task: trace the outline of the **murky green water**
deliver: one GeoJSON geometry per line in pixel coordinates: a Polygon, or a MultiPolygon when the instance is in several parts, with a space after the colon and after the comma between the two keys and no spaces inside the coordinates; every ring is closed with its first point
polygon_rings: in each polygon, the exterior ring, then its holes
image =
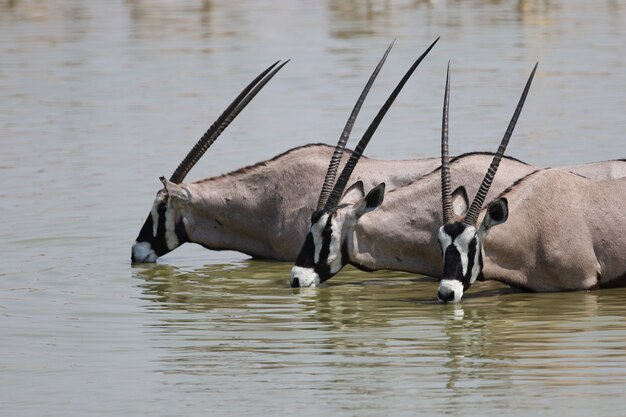
{"type": "Polygon", "coordinates": [[[411,61],[438,35],[443,38],[406,87],[370,145],[368,154],[385,159],[437,155],[445,64],[452,58],[451,145],[454,153],[495,148],[531,67],[539,59],[540,69],[510,148],[510,154],[536,164],[555,165],[625,157],[626,61],[626,5],[621,1],[471,1],[291,2],[131,1],[117,2],[0,0],[0,264],[0,406],[5,416],[108,416],[112,415],[191,416],[327,415],[350,416],[481,415],[623,416],[623,394],[626,384],[626,290],[549,294],[519,294],[497,284],[477,284],[458,306],[434,304],[436,285],[431,279],[386,271],[370,274],[347,269],[322,289],[292,290],[288,284],[289,264],[253,261],[235,252],[211,252],[187,244],[153,265],[130,266],[130,246],[151,206],[159,175],[169,175],[194,141],[250,79],[274,60],[292,57],[292,62],[273,80],[190,174],[190,179],[220,174],[308,142],[334,142],[362,85],[391,38],[398,40],[354,131],[359,134],[411,61]]]}

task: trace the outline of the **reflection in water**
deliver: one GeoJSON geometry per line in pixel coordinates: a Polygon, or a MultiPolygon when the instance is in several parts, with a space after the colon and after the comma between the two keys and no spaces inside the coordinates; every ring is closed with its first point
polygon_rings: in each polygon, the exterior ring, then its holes
{"type": "Polygon", "coordinates": [[[192,33],[194,38],[198,37],[207,38],[215,34],[212,29],[213,18],[212,17],[213,5],[211,0],[206,0],[183,3],[175,2],[171,3],[163,2],[156,5],[152,1],[140,0],[126,0],[126,4],[133,26],[133,34],[142,40],[162,39],[169,32],[173,32],[183,36],[192,33]],[[191,32],[190,28],[195,28],[191,32]]]}
{"type": "Polygon", "coordinates": [[[20,1],[18,0],[4,0],[0,5],[8,9],[14,8],[17,4],[20,1]]]}
{"type": "Polygon", "coordinates": [[[594,395],[602,395],[602,387],[626,381],[626,369],[613,366],[626,359],[626,355],[619,347],[626,344],[624,312],[616,307],[626,301],[626,291],[612,291],[541,294],[515,293],[497,284],[484,283],[462,305],[439,305],[432,300],[435,281],[400,273],[384,271],[368,274],[352,269],[331,285],[315,289],[291,290],[283,277],[288,276],[289,264],[253,261],[228,265],[211,265],[191,271],[163,265],[133,267],[134,275],[143,281],[144,297],[152,303],[145,308],[157,311],[164,309],[192,314],[168,315],[155,327],[160,329],[159,344],[168,346],[161,371],[170,374],[202,376],[204,372],[227,376],[235,372],[253,386],[272,374],[290,381],[298,374],[299,386],[281,386],[287,396],[308,389],[331,391],[329,402],[340,392],[357,399],[374,394],[402,399],[414,389],[451,390],[454,394],[444,407],[450,412],[465,411],[467,397],[473,397],[477,406],[489,400],[495,408],[506,409],[520,382],[536,387],[537,393],[581,385],[594,395]],[[367,388],[357,389],[361,373],[371,369],[367,388]],[[487,397],[476,399],[477,390],[481,390],[487,397]],[[489,392],[497,393],[499,398],[489,398],[489,392]]]}
{"type": "Polygon", "coordinates": [[[494,26],[512,21],[536,25],[549,24],[551,12],[555,7],[551,0],[528,0],[506,1],[498,0],[452,1],[447,3],[454,3],[455,8],[466,9],[467,13],[460,12],[454,13],[439,13],[435,10],[439,5],[434,0],[378,1],[331,0],[327,3],[334,29],[330,36],[341,39],[349,39],[398,32],[398,25],[412,25],[419,24],[431,29],[437,29],[438,25],[454,26],[459,27],[464,26],[473,28],[476,24],[494,26]],[[419,10],[423,12],[424,21],[404,20],[408,13],[414,15],[419,10]]]}

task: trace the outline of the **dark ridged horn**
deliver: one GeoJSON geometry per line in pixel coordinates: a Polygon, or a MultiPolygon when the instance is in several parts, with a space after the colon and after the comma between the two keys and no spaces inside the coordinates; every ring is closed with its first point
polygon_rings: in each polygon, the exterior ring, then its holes
{"type": "Polygon", "coordinates": [[[323,209],[326,213],[335,209],[344,191],[351,174],[355,167],[363,152],[385,115],[404,86],[417,67],[438,41],[438,37],[417,60],[412,65],[393,91],[365,132],[343,169],[323,209]]]}
{"type": "Polygon", "coordinates": [[[280,61],[273,64],[265,70],[250,83],[235,99],[217,119],[195,145],[179,165],[170,178],[170,181],[178,184],[182,182],[187,174],[198,161],[206,151],[215,141],[223,131],[247,105],[256,95],[274,76],[281,68],[289,62],[289,60],[276,67],[280,61]]]}
{"type": "Polygon", "coordinates": [[[477,220],[483,204],[504,153],[514,129],[528,93],[538,65],[538,63],[536,63],[526,84],[505,134],[485,176],[463,222],[465,225],[476,226],[477,220]]]}
{"type": "Polygon", "coordinates": [[[395,42],[395,39],[389,46],[366,84],[353,109],[347,121],[330,161],[319,198],[317,206],[317,211],[323,208],[332,190],[335,180],[337,171],[347,142],[361,107],[388,55],[395,42]]]}
{"type": "Polygon", "coordinates": [[[449,98],[450,88],[449,84],[450,78],[450,62],[448,62],[447,72],[444,97],[442,124],[441,149],[441,181],[442,203],[443,220],[445,225],[449,223],[453,220],[453,210],[451,184],[449,152],[448,140],[449,98]]]}

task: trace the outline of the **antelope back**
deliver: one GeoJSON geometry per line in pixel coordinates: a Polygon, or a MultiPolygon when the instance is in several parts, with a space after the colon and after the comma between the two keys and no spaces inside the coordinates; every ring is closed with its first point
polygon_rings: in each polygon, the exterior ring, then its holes
{"type": "Polygon", "coordinates": [[[540,292],[598,288],[610,285],[621,277],[626,277],[626,263],[623,258],[626,251],[626,208],[626,178],[607,180],[593,180],[559,169],[546,169],[530,175],[490,203],[481,214],[483,218],[479,229],[484,253],[484,273],[487,278],[502,277],[502,281],[514,287],[540,292]]]}

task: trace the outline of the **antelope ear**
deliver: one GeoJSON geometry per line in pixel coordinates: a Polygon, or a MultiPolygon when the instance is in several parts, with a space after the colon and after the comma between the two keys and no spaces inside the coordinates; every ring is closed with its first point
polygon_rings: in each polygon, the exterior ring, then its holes
{"type": "Polygon", "coordinates": [[[350,186],[345,192],[338,205],[349,204],[354,204],[364,197],[365,193],[363,187],[363,182],[359,180],[350,186]]]}
{"type": "Polygon", "coordinates": [[[489,204],[486,215],[485,216],[483,222],[486,231],[487,230],[492,227],[500,224],[505,223],[508,218],[508,202],[506,198],[498,198],[489,204]]]}
{"type": "Polygon", "coordinates": [[[385,183],[381,183],[369,191],[366,197],[361,199],[358,203],[355,204],[353,211],[356,217],[358,218],[365,214],[374,210],[380,206],[383,202],[384,198],[385,187],[385,183]]]}
{"type": "Polygon", "coordinates": [[[164,177],[160,177],[160,179],[163,184],[165,193],[168,197],[168,201],[173,201],[185,203],[189,202],[191,199],[191,193],[188,189],[183,187],[168,180],[164,177]]]}
{"type": "Polygon", "coordinates": [[[466,212],[468,208],[469,204],[468,198],[466,190],[464,186],[461,186],[454,190],[452,194],[453,213],[457,216],[463,216],[466,212]]]}

